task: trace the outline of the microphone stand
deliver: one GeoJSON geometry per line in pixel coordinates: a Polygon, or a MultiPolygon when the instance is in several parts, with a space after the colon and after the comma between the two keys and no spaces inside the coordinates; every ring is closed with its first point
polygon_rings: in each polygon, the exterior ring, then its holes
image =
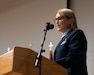
{"type": "MultiPolygon", "coordinates": [[[[39,75],[41,75],[42,62],[42,53],[46,51],[44,49],[43,51],[43,46],[46,38],[47,30],[49,30],[46,26],[46,29],[44,30],[45,34],[44,32],[44,37],[40,48],[38,52],[38,54],[36,58],[35,64],[36,65],[34,66],[39,68],[39,75]]],[[[47,22],[48,25],[47,26],[50,24],[48,23],[47,22]]]]}

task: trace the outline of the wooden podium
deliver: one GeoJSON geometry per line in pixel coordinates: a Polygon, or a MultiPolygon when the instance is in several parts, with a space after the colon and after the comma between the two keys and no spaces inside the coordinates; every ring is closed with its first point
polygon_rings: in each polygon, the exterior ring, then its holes
{"type": "MultiPolygon", "coordinates": [[[[17,46],[12,48],[14,49],[0,56],[0,75],[39,75],[39,68],[34,66],[35,61],[36,59],[37,53],[35,51],[28,48],[20,47],[17,46]]],[[[63,67],[52,61],[44,57],[42,57],[42,67],[41,71],[42,70],[41,74],[44,75],[67,75],[67,70],[63,67]]]]}

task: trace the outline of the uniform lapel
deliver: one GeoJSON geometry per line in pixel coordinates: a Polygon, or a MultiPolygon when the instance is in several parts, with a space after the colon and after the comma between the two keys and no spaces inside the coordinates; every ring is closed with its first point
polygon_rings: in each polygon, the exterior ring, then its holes
{"type": "Polygon", "coordinates": [[[59,44],[60,45],[62,45],[66,43],[69,36],[72,31],[71,29],[61,40],[59,44]]]}

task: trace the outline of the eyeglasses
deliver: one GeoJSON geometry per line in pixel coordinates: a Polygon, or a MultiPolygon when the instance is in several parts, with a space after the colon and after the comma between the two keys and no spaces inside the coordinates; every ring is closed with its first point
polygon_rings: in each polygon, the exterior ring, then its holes
{"type": "Polygon", "coordinates": [[[58,21],[63,19],[67,17],[62,16],[54,19],[57,21],[58,19],[58,21]]]}
{"type": "Polygon", "coordinates": [[[62,16],[54,19],[53,18],[53,22],[56,23],[56,21],[62,20],[67,17],[62,16]]]}

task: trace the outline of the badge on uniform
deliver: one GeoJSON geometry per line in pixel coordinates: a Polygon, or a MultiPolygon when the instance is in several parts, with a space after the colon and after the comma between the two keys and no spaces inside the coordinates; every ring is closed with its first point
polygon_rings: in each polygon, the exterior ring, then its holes
{"type": "Polygon", "coordinates": [[[66,39],[59,45],[62,45],[66,43],[67,41],[67,39],[66,39]]]}

